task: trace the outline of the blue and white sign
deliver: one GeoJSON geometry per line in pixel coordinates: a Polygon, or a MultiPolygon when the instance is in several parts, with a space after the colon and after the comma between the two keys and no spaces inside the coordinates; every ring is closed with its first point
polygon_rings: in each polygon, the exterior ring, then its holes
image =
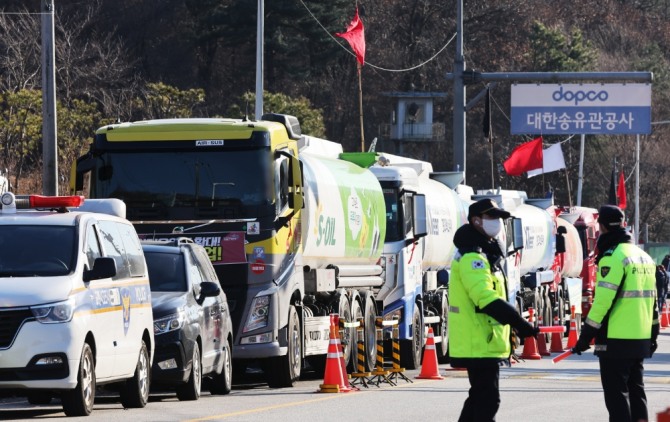
{"type": "Polygon", "coordinates": [[[517,134],[647,134],[651,133],[651,84],[520,84],[511,86],[511,134],[517,134]]]}

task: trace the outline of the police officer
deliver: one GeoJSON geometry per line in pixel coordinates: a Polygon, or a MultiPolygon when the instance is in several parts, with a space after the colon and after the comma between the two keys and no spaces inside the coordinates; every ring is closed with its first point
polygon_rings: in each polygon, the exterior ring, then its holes
{"type": "Polygon", "coordinates": [[[452,367],[467,369],[470,386],[469,395],[464,404],[459,421],[494,421],[500,404],[499,383],[499,366],[504,362],[508,363],[512,352],[510,324],[514,327],[522,337],[537,336],[538,330],[521,317],[507,301],[506,281],[501,265],[503,254],[496,237],[501,231],[503,219],[510,218],[510,213],[500,209],[492,199],[482,199],[470,205],[467,223],[458,229],[454,237],[454,243],[458,250],[451,268],[449,317],[449,354],[452,367]]]}
{"type": "Polygon", "coordinates": [[[643,359],[651,357],[657,346],[656,341],[659,329],[656,306],[655,264],[651,257],[631,242],[631,237],[624,228],[624,214],[620,208],[606,204],[599,209],[600,236],[597,243],[598,275],[594,301],[573,351],[579,354],[588,349],[591,341],[595,336],[595,354],[599,357],[601,380],[610,421],[648,421],[648,413],[643,380],[643,359]]]}

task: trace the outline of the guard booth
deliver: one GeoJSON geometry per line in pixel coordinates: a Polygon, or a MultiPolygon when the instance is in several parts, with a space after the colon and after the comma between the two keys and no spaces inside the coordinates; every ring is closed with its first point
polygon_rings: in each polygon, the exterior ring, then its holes
{"type": "Polygon", "coordinates": [[[396,141],[391,143],[396,145],[396,152],[401,154],[404,141],[411,142],[432,142],[445,140],[445,123],[434,123],[434,105],[436,101],[446,98],[447,94],[440,92],[423,92],[412,91],[408,92],[388,92],[381,94],[387,97],[394,98],[393,109],[389,111],[389,123],[380,125],[379,136],[383,143],[388,144],[383,141],[396,141]]]}

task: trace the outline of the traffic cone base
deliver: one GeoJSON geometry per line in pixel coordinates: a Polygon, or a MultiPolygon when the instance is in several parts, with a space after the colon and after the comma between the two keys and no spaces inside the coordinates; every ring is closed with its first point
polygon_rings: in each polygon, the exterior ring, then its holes
{"type": "Polygon", "coordinates": [[[538,351],[538,347],[537,340],[533,337],[529,337],[524,340],[524,347],[521,355],[520,356],[521,359],[536,360],[541,359],[541,356],[538,351]]]}
{"type": "Polygon", "coordinates": [[[540,333],[539,332],[537,341],[538,347],[538,353],[542,356],[549,356],[552,354],[547,350],[546,345],[546,338],[545,333],[540,333]]]}
{"type": "Polygon", "coordinates": [[[424,349],[424,354],[421,369],[421,373],[414,378],[421,379],[445,379],[439,375],[437,356],[436,352],[432,327],[428,327],[428,335],[427,342],[424,349]]]}
{"type": "MultiPolygon", "coordinates": [[[[563,341],[564,333],[552,333],[551,339],[550,352],[553,353],[562,353],[566,351],[563,347],[563,341]]],[[[553,326],[561,326],[558,316],[555,316],[553,326]]]]}

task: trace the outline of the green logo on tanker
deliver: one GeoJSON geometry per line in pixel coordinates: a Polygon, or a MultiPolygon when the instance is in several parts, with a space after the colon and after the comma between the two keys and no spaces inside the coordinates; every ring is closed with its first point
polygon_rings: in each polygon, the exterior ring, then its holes
{"type": "Polygon", "coordinates": [[[336,220],[334,217],[325,217],[323,214],[319,216],[318,227],[318,235],[316,243],[319,247],[323,241],[324,246],[336,244],[335,234],[336,220]]]}
{"type": "Polygon", "coordinates": [[[347,196],[346,192],[341,192],[347,205],[346,214],[348,229],[345,234],[346,236],[346,247],[348,254],[356,256],[371,256],[377,253],[377,250],[380,244],[380,221],[385,221],[384,206],[383,197],[378,192],[366,189],[359,191],[352,187],[347,196]]]}

